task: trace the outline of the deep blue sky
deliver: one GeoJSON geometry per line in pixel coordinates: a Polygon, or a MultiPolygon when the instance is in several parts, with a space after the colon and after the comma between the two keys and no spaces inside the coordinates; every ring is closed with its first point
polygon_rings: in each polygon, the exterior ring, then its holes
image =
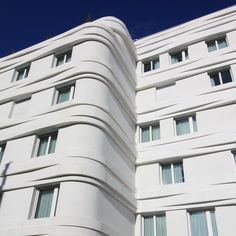
{"type": "Polygon", "coordinates": [[[115,16],[122,20],[128,28],[133,39],[139,38],[179,24],[213,12],[236,4],[236,0],[135,0],[53,0],[2,0],[0,7],[0,24],[1,28],[0,39],[0,58],[12,52],[28,47],[46,39],[50,36],[54,36],[79,25],[84,21],[85,17],[89,14],[95,19],[105,16],[115,16]]]}

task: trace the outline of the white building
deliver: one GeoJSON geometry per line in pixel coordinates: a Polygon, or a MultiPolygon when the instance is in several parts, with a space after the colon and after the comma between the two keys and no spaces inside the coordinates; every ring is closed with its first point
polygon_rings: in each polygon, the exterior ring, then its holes
{"type": "Polygon", "coordinates": [[[236,149],[236,57],[236,6],[223,10],[133,42],[124,24],[116,18],[106,17],[93,22],[84,24],[65,33],[16,53],[0,59],[0,160],[0,189],[2,193],[0,203],[0,236],[80,236],[109,236],[235,236],[236,228],[236,169],[235,165],[236,149]]]}

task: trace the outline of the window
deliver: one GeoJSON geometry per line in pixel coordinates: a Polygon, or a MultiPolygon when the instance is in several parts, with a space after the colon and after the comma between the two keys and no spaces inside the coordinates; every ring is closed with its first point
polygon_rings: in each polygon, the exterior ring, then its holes
{"type": "Polygon", "coordinates": [[[228,47],[227,40],[226,42],[226,38],[225,36],[214,40],[213,40],[206,42],[208,50],[208,52],[210,52],[221,49],[227,47],[228,47]]]}
{"type": "Polygon", "coordinates": [[[39,136],[38,145],[36,156],[40,156],[50,154],[55,152],[56,145],[57,139],[57,132],[55,133],[50,134],[40,137],[39,136]]]}
{"type": "Polygon", "coordinates": [[[74,92],[75,86],[73,85],[69,85],[71,86],[65,86],[67,87],[60,88],[56,90],[56,104],[57,104],[67,101],[72,100],[74,96],[74,92]]]}
{"type": "Polygon", "coordinates": [[[0,147],[0,165],[4,154],[4,153],[6,145],[7,144],[1,144],[0,147]]]}
{"type": "Polygon", "coordinates": [[[152,216],[147,216],[143,217],[143,236],[167,236],[166,218],[166,216],[164,215],[156,215],[152,216]]]}
{"type": "Polygon", "coordinates": [[[236,151],[233,151],[232,153],[235,165],[236,165],[236,151]]]}
{"type": "Polygon", "coordinates": [[[12,109],[12,111],[10,117],[18,117],[24,115],[28,112],[29,107],[31,98],[26,98],[26,99],[19,101],[14,102],[12,109]]]}
{"type": "Polygon", "coordinates": [[[68,52],[63,53],[55,56],[56,60],[56,64],[54,65],[59,66],[66,63],[71,61],[72,53],[72,51],[68,51],[68,52]]]}
{"type": "Polygon", "coordinates": [[[232,78],[231,76],[230,69],[226,69],[221,71],[210,73],[208,74],[210,78],[211,84],[212,86],[216,86],[232,82],[232,78]]]}
{"type": "Polygon", "coordinates": [[[160,65],[159,58],[155,58],[155,59],[147,61],[144,61],[143,64],[143,72],[146,72],[160,68],[160,65]]]}
{"type": "Polygon", "coordinates": [[[196,116],[194,115],[191,116],[178,118],[175,119],[176,130],[176,134],[177,136],[186,134],[196,132],[198,131],[197,126],[196,116]]]}
{"type": "Polygon", "coordinates": [[[173,53],[170,54],[171,60],[171,64],[180,63],[178,62],[184,61],[188,59],[189,59],[188,50],[186,49],[181,51],[173,53]]]}
{"type": "Polygon", "coordinates": [[[160,166],[161,170],[161,181],[163,185],[172,184],[180,183],[184,182],[184,176],[183,163],[181,162],[175,162],[177,163],[167,164],[163,164],[160,166]]]}
{"type": "Polygon", "coordinates": [[[142,143],[152,141],[159,140],[160,138],[160,128],[159,124],[153,124],[153,125],[141,127],[140,130],[140,142],[142,143]]]}
{"type": "Polygon", "coordinates": [[[51,187],[47,188],[37,189],[35,193],[35,198],[32,211],[32,218],[40,218],[51,217],[55,216],[56,207],[59,188],[60,187],[51,187]]]}
{"type": "Polygon", "coordinates": [[[15,81],[17,81],[27,78],[29,73],[30,67],[31,66],[26,66],[26,67],[16,70],[16,77],[15,81]]]}
{"type": "Polygon", "coordinates": [[[189,212],[190,228],[190,230],[191,236],[218,236],[217,225],[216,223],[215,212],[214,210],[209,210],[207,211],[203,211],[189,212]]]}

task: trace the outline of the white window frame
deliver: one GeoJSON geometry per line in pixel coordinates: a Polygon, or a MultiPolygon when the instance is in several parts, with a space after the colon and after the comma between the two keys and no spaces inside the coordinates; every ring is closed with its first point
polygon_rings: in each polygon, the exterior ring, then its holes
{"type": "Polygon", "coordinates": [[[228,43],[227,37],[226,36],[223,36],[219,37],[215,39],[207,41],[206,40],[207,49],[208,47],[208,43],[213,42],[214,42],[215,46],[216,46],[216,50],[211,51],[209,52],[208,50],[208,53],[210,53],[214,51],[216,51],[224,48],[220,48],[219,49],[218,40],[219,40],[224,38],[227,46],[225,48],[228,47],[229,44],[228,43]]]}
{"type": "Polygon", "coordinates": [[[68,85],[61,87],[55,88],[54,97],[52,104],[53,105],[60,104],[62,103],[57,103],[58,98],[59,96],[60,90],[62,90],[70,87],[70,91],[69,98],[67,101],[64,102],[67,102],[74,99],[75,88],[75,84],[70,84],[72,85],[68,85]]]}
{"type": "Polygon", "coordinates": [[[161,163],[159,164],[160,168],[160,181],[161,185],[166,186],[166,185],[177,184],[184,183],[185,181],[185,177],[183,172],[183,177],[184,181],[179,183],[175,183],[174,174],[174,164],[182,163],[183,171],[184,173],[184,168],[183,161],[181,160],[179,161],[178,161],[171,163],[173,162],[169,163],[161,163]],[[171,175],[172,183],[170,184],[165,184],[163,183],[162,172],[162,166],[165,165],[171,165],[171,175]]]}
{"type": "Polygon", "coordinates": [[[157,126],[158,124],[160,130],[160,123],[158,122],[159,123],[154,123],[150,125],[139,126],[139,143],[143,144],[146,143],[154,141],[157,141],[161,139],[161,133],[160,135],[160,139],[154,140],[152,138],[152,128],[153,126],[157,126]],[[149,127],[149,141],[145,142],[142,142],[142,129],[147,127],[148,127],[149,127]]]}
{"type": "MultiPolygon", "coordinates": [[[[177,135],[177,125],[176,121],[183,119],[187,119],[188,118],[189,125],[190,129],[190,132],[182,135],[186,135],[197,132],[198,131],[194,131],[193,117],[195,116],[196,122],[197,124],[197,119],[195,114],[188,116],[183,116],[174,118],[175,134],[175,136],[183,136],[181,135],[177,135]]],[[[198,127],[197,128],[198,130],[198,127]]]]}
{"type": "Polygon", "coordinates": [[[221,85],[228,84],[234,81],[231,70],[230,68],[226,68],[221,70],[215,71],[208,73],[208,76],[210,80],[211,87],[216,87],[221,85]],[[232,81],[228,83],[223,83],[222,77],[221,73],[224,71],[228,71],[227,70],[229,71],[231,78],[232,81]],[[212,86],[211,81],[211,77],[210,75],[213,74],[218,74],[220,82],[220,84],[218,85],[212,86]]]}
{"type": "Polygon", "coordinates": [[[148,60],[146,60],[142,61],[142,73],[146,73],[150,72],[151,71],[156,70],[160,68],[160,60],[159,56],[152,59],[148,60]],[[145,65],[143,65],[150,62],[151,64],[151,70],[150,71],[146,71],[146,72],[144,70],[145,65]],[[159,67],[155,69],[153,63],[153,61],[157,61],[158,59],[159,63],[159,67]]]}
{"type": "MultiPolygon", "coordinates": [[[[191,231],[190,215],[191,213],[198,212],[205,212],[206,214],[207,226],[208,232],[208,236],[214,236],[213,234],[213,230],[211,218],[210,212],[213,211],[214,211],[215,214],[215,209],[207,209],[209,210],[201,209],[202,210],[196,209],[198,210],[192,210],[187,212],[188,222],[188,226],[189,236],[192,236],[191,231]]],[[[216,226],[217,228],[218,230],[218,226],[216,226]]],[[[217,220],[216,223],[217,225],[217,220]]]]}
{"type": "Polygon", "coordinates": [[[57,134],[57,138],[58,136],[58,131],[54,131],[56,132],[51,132],[44,135],[37,136],[36,139],[36,144],[34,150],[35,148],[34,152],[33,157],[42,157],[48,155],[53,154],[56,152],[52,153],[48,154],[50,153],[48,153],[51,142],[51,139],[53,135],[57,134]],[[46,153],[44,155],[38,156],[37,154],[39,149],[40,141],[43,137],[44,138],[46,137],[48,138],[47,142],[46,153]]]}
{"type": "Polygon", "coordinates": [[[184,48],[186,49],[181,50],[171,53],[169,53],[170,59],[170,64],[175,64],[185,61],[189,59],[188,48],[184,48]],[[178,62],[172,63],[172,56],[176,54],[179,54],[180,52],[182,56],[182,60],[178,62]]]}
{"type": "Polygon", "coordinates": [[[50,212],[50,216],[44,218],[53,217],[55,216],[57,203],[59,191],[59,186],[48,186],[46,187],[38,188],[34,189],[33,199],[30,214],[30,219],[42,219],[40,218],[35,218],[36,211],[39,198],[40,191],[49,189],[53,189],[53,198],[50,212]]]}
{"type": "Polygon", "coordinates": [[[28,64],[30,65],[25,65],[19,68],[16,68],[15,72],[15,76],[14,74],[12,82],[17,81],[15,82],[20,81],[24,79],[28,78],[29,70],[30,72],[30,66],[32,65],[28,64]],[[23,78],[21,80],[17,80],[20,70],[21,71],[24,70],[23,74],[23,78]]]}
{"type": "Polygon", "coordinates": [[[71,60],[69,62],[66,62],[67,58],[69,53],[71,53],[71,58],[72,60],[72,49],[70,49],[66,51],[61,53],[54,54],[54,67],[56,67],[66,64],[64,63],[69,63],[71,60]],[[59,65],[57,65],[58,62],[58,58],[61,56],[63,56],[63,63],[59,65]]]}
{"type": "MultiPolygon", "coordinates": [[[[153,217],[154,223],[153,225],[154,229],[154,236],[158,236],[156,230],[156,219],[157,217],[155,216],[165,216],[166,218],[166,213],[158,213],[154,215],[149,215],[143,216],[142,214],[141,219],[141,232],[142,236],[144,236],[144,218],[147,217],[153,217]]],[[[167,228],[167,225],[166,226],[167,228]]]]}

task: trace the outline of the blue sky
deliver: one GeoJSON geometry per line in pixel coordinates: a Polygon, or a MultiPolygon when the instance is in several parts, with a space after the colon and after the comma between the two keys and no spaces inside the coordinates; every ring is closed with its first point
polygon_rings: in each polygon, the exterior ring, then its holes
{"type": "Polygon", "coordinates": [[[95,19],[105,16],[115,16],[122,20],[128,28],[133,39],[136,39],[171,27],[196,18],[210,13],[236,4],[236,0],[136,0],[69,0],[13,0],[2,0],[0,10],[0,24],[1,28],[0,41],[0,58],[14,51],[18,51],[42,41],[49,37],[57,35],[81,24],[89,13],[95,19]]]}

